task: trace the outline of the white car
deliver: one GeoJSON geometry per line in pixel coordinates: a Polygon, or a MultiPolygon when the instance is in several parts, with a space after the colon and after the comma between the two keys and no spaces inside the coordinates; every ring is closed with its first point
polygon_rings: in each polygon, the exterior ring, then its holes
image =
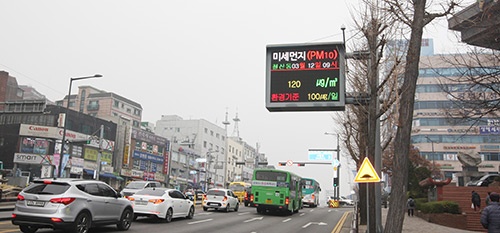
{"type": "Polygon", "coordinates": [[[122,190],[121,190],[120,194],[125,197],[131,196],[140,190],[151,187],[162,187],[161,183],[156,181],[133,181],[129,183],[128,183],[124,189],[122,190]]]}
{"type": "Polygon", "coordinates": [[[239,206],[239,202],[238,197],[234,194],[232,190],[215,188],[211,189],[206,193],[202,203],[203,210],[206,211],[210,208],[217,210],[223,210],[227,212],[231,209],[238,212],[239,206]]]}
{"type": "Polygon", "coordinates": [[[330,203],[330,200],[338,200],[340,205],[343,206],[352,206],[354,205],[354,201],[351,199],[349,199],[343,196],[339,196],[341,197],[339,198],[338,199],[333,196],[328,196],[327,199],[327,205],[331,204],[330,203]]]}
{"type": "Polygon", "coordinates": [[[170,222],[174,218],[182,218],[180,217],[191,219],[193,218],[195,209],[192,201],[178,190],[166,188],[146,188],[138,191],[133,195],[128,197],[131,202],[132,202],[134,211],[134,219],[141,216],[152,217],[163,220],[165,222],[170,222]]]}

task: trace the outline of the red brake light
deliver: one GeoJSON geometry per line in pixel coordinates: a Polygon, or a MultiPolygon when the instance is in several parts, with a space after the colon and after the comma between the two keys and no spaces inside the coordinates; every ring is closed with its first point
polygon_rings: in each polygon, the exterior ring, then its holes
{"type": "Polygon", "coordinates": [[[46,184],[50,184],[53,182],[50,180],[44,180],[43,183],[46,184]]]}
{"type": "Polygon", "coordinates": [[[56,222],[63,222],[63,220],[59,218],[51,218],[51,221],[56,222]]]}
{"type": "Polygon", "coordinates": [[[254,199],[254,195],[250,195],[250,201],[252,201],[253,203],[254,199]]]}
{"type": "Polygon", "coordinates": [[[165,199],[151,199],[147,201],[150,202],[154,204],[159,204],[165,201],[163,200],[165,199]]]}
{"type": "Polygon", "coordinates": [[[19,194],[17,196],[17,200],[20,201],[24,201],[25,200],[24,196],[23,196],[19,194]]]}
{"type": "Polygon", "coordinates": [[[313,193],[312,195],[312,199],[314,200],[315,199],[315,195],[313,193]]]}
{"type": "Polygon", "coordinates": [[[53,198],[49,201],[52,203],[57,203],[67,205],[73,202],[76,198],[71,198],[67,197],[65,198],[53,198]]]}
{"type": "Polygon", "coordinates": [[[136,199],[134,197],[130,196],[126,196],[126,197],[129,201],[133,201],[136,199]]]}
{"type": "Polygon", "coordinates": [[[289,203],[289,197],[286,197],[285,200],[285,204],[288,205],[289,203]]]}
{"type": "Polygon", "coordinates": [[[223,201],[227,201],[227,196],[224,196],[223,201]]]}
{"type": "Polygon", "coordinates": [[[206,198],[206,194],[203,194],[203,200],[207,199],[206,198]]]}

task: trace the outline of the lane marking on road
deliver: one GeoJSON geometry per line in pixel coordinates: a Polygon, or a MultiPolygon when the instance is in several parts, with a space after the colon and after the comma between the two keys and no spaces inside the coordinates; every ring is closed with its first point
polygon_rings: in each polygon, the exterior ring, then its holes
{"type": "Polygon", "coordinates": [[[304,216],[305,214],[306,213],[302,213],[298,216],[304,216]]]}
{"type": "Polygon", "coordinates": [[[328,212],[331,212],[333,210],[328,210],[328,212]]]}
{"type": "Polygon", "coordinates": [[[195,216],[200,215],[210,215],[214,213],[212,212],[205,212],[203,213],[199,213],[195,214],[195,216]]]}
{"type": "Polygon", "coordinates": [[[312,224],[315,224],[321,226],[325,226],[329,224],[322,222],[310,222],[305,225],[301,227],[303,228],[306,228],[312,224]]]}
{"type": "Polygon", "coordinates": [[[350,214],[354,211],[347,211],[349,212],[344,212],[343,216],[340,219],[337,224],[332,231],[332,233],[340,233],[344,224],[344,223],[346,220],[349,214],[350,214]]]}
{"type": "Polygon", "coordinates": [[[204,219],[206,220],[201,220],[187,223],[190,224],[188,225],[202,223],[214,220],[212,219],[204,219]]]}
{"type": "Polygon", "coordinates": [[[257,220],[261,220],[264,218],[262,217],[257,217],[255,218],[250,219],[243,221],[246,223],[251,222],[257,220]]]}
{"type": "Polygon", "coordinates": [[[250,212],[243,212],[238,214],[239,216],[243,215],[250,214],[250,212]]]}
{"type": "Polygon", "coordinates": [[[315,209],[311,209],[310,212],[313,212],[314,210],[315,209]]]}
{"type": "Polygon", "coordinates": [[[287,222],[291,220],[291,218],[287,218],[289,219],[286,219],[282,221],[283,223],[287,222]]]}

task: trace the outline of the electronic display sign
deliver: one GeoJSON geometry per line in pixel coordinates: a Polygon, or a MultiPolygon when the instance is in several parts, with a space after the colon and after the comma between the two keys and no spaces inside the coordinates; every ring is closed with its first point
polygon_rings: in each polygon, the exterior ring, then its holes
{"type": "Polygon", "coordinates": [[[345,47],[343,43],[309,43],[307,44],[266,45],[266,107],[270,112],[287,111],[345,111],[345,47]]]}

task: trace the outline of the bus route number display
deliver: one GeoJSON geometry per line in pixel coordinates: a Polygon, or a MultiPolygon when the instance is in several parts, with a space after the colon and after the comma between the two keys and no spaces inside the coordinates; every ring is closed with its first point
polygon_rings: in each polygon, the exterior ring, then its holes
{"type": "Polygon", "coordinates": [[[270,112],[285,111],[345,111],[345,48],[343,43],[316,43],[313,44],[268,45],[266,48],[266,107],[270,112]]]}

